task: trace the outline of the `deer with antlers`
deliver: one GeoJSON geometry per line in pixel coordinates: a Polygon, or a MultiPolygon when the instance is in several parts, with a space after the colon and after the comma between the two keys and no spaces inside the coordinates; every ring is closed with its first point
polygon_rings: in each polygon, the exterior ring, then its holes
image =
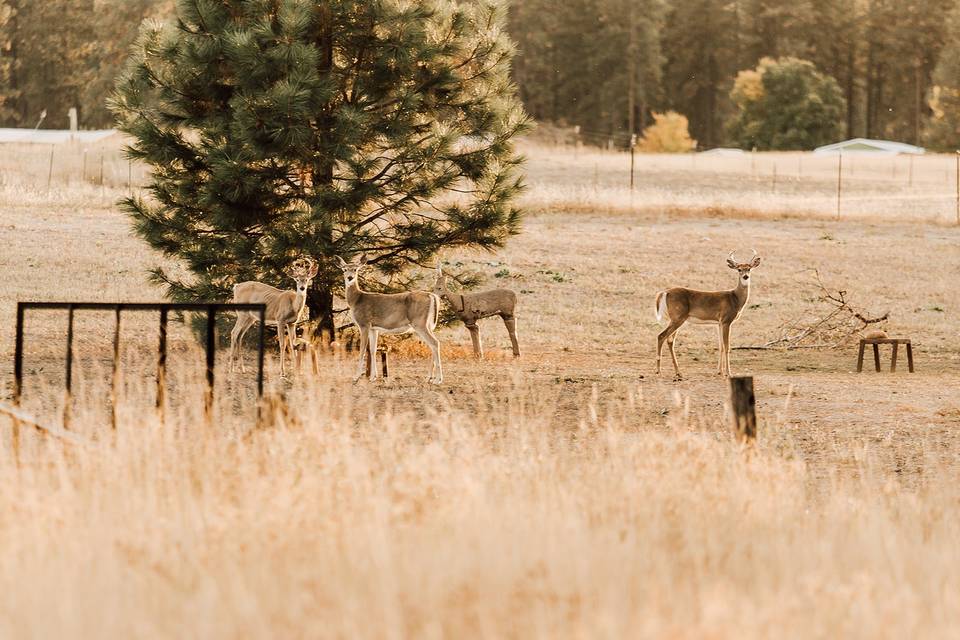
{"type": "Polygon", "coordinates": [[[363,255],[358,262],[347,262],[337,255],[336,260],[344,275],[345,287],[345,296],[352,318],[360,333],[360,362],[358,374],[353,381],[359,381],[365,374],[369,349],[370,380],[380,379],[376,358],[379,333],[405,333],[413,331],[432,351],[432,365],[429,381],[440,385],[443,380],[439,341],[434,334],[439,318],[440,299],[432,293],[421,291],[413,291],[391,294],[372,293],[361,290],[358,281],[360,271],[368,264],[367,256],[363,255]]]}
{"type": "Polygon", "coordinates": [[[443,273],[441,265],[438,263],[436,278],[433,290],[434,294],[450,303],[458,318],[464,323],[470,334],[475,357],[483,359],[483,348],[477,320],[498,315],[502,319],[510,337],[514,357],[519,358],[521,354],[516,332],[516,312],[517,296],[515,292],[507,289],[497,289],[463,294],[449,291],[447,287],[447,276],[443,273]]]}
{"type": "MultiPolygon", "coordinates": [[[[234,286],[234,296],[231,302],[239,304],[266,304],[265,322],[276,324],[280,351],[280,375],[285,376],[285,351],[292,350],[296,340],[296,325],[305,307],[307,292],[318,272],[319,266],[311,257],[297,259],[285,273],[296,282],[296,290],[284,290],[256,281],[243,282],[234,286]]],[[[237,315],[237,321],[231,333],[230,360],[232,370],[238,354],[242,371],[246,371],[241,348],[243,339],[247,331],[259,321],[259,315],[253,312],[239,311],[237,315]]]]}
{"type": "Polygon", "coordinates": [[[695,323],[717,324],[719,337],[719,375],[729,375],[730,327],[739,317],[748,300],[750,288],[751,271],[759,266],[761,261],[755,250],[748,263],[737,263],[732,251],[727,260],[728,267],[738,272],[738,286],[733,290],[707,292],[683,288],[673,288],[657,293],[655,307],[658,323],[667,318],[669,325],[658,335],[657,354],[657,375],[661,373],[661,358],[663,346],[667,342],[676,373],[676,381],[682,378],[674,348],[677,333],[681,326],[689,320],[695,323]]]}

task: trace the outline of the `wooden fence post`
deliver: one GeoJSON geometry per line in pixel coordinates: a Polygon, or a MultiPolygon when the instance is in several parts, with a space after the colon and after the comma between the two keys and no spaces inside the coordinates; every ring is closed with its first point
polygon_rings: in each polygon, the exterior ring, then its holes
{"type": "Polygon", "coordinates": [[[735,437],[739,442],[747,444],[752,443],[756,438],[757,433],[756,428],[755,401],[753,377],[732,377],[730,381],[731,387],[731,404],[733,416],[733,429],[735,437]]]}
{"type": "Polygon", "coordinates": [[[49,194],[51,188],[52,182],[52,176],[53,172],[54,160],[55,146],[51,144],[48,172],[47,193],[49,194]]]}
{"type": "Polygon", "coordinates": [[[111,414],[111,424],[114,431],[118,429],[119,413],[118,405],[120,393],[120,363],[121,351],[120,347],[121,327],[121,307],[118,305],[115,311],[115,317],[113,349],[111,396],[112,413],[111,414]]]}
{"type": "Polygon", "coordinates": [[[842,186],[843,157],[841,151],[838,155],[837,191],[836,216],[837,221],[839,221],[841,216],[842,186]]]}

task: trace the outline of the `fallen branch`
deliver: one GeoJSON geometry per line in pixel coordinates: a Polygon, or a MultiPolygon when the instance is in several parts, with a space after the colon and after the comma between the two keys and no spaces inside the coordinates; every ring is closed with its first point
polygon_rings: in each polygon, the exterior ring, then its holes
{"type": "Polygon", "coordinates": [[[4,414],[21,423],[25,424],[46,435],[52,436],[61,440],[77,446],[85,447],[89,447],[90,443],[76,435],[59,427],[55,427],[43,424],[30,414],[17,407],[0,403],[0,413],[4,414]]]}
{"type": "Polygon", "coordinates": [[[738,350],[783,350],[806,349],[826,349],[840,347],[862,332],[866,327],[888,321],[889,312],[879,316],[873,316],[862,310],[853,307],[847,298],[847,290],[831,290],[824,283],[818,270],[813,270],[815,283],[820,292],[819,300],[833,308],[828,313],[812,319],[796,320],[782,324],[780,328],[780,336],[763,344],[737,347],[738,350]]]}

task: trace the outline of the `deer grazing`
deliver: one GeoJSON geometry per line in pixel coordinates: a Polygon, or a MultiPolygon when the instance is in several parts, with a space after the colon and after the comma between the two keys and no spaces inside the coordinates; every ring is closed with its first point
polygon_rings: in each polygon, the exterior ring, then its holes
{"type": "Polygon", "coordinates": [[[516,293],[506,289],[497,289],[463,294],[450,292],[447,287],[447,276],[443,273],[441,265],[438,264],[433,293],[451,304],[456,314],[469,331],[473,346],[474,354],[477,358],[483,359],[482,342],[477,320],[498,315],[503,320],[510,337],[514,357],[519,358],[521,354],[516,332],[516,319],[515,315],[517,299],[516,293]]]}
{"type": "MultiPolygon", "coordinates": [[[[296,341],[296,326],[306,302],[307,291],[318,272],[319,265],[310,257],[297,259],[286,273],[296,281],[296,291],[284,290],[256,281],[243,282],[234,286],[234,296],[231,302],[239,304],[266,304],[265,321],[276,325],[280,351],[280,368],[281,376],[285,376],[285,351],[292,350],[296,341]]],[[[240,310],[237,314],[237,321],[231,333],[230,360],[232,370],[238,354],[242,371],[246,371],[241,348],[243,338],[248,330],[259,321],[259,314],[240,310]]]]}
{"type": "Polygon", "coordinates": [[[370,380],[380,379],[377,362],[377,341],[380,333],[406,333],[412,330],[432,351],[432,366],[429,381],[440,385],[443,380],[439,341],[433,333],[438,323],[440,300],[435,294],[422,291],[414,291],[392,294],[371,293],[360,290],[358,278],[360,272],[368,262],[365,254],[356,262],[347,262],[337,255],[337,264],[344,274],[345,284],[345,296],[352,318],[360,333],[360,363],[355,382],[360,380],[366,372],[367,354],[369,350],[370,380]]]}
{"type": "Polygon", "coordinates": [[[719,337],[719,375],[729,375],[730,327],[739,317],[749,298],[751,271],[760,265],[761,261],[755,250],[751,259],[748,263],[736,263],[732,251],[727,260],[727,265],[738,272],[738,286],[733,290],[709,292],[680,288],[672,288],[658,293],[656,297],[656,316],[659,323],[665,317],[670,324],[658,335],[657,354],[657,375],[661,373],[661,358],[664,341],[668,344],[676,374],[676,380],[682,379],[674,348],[677,332],[685,322],[717,324],[719,337]]]}

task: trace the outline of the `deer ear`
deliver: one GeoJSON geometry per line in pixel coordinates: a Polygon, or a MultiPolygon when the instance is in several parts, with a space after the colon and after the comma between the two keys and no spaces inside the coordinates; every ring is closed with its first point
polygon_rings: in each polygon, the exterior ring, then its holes
{"type": "Polygon", "coordinates": [[[728,267],[732,269],[736,270],[738,269],[738,265],[732,259],[728,259],[727,262],[728,267]]]}
{"type": "Polygon", "coordinates": [[[347,262],[343,260],[343,258],[338,255],[334,257],[337,263],[338,267],[342,269],[346,267],[347,266],[347,262]]]}
{"type": "Polygon", "coordinates": [[[752,262],[751,264],[751,268],[758,268],[761,262],[761,258],[760,257],[756,257],[752,262]]]}

